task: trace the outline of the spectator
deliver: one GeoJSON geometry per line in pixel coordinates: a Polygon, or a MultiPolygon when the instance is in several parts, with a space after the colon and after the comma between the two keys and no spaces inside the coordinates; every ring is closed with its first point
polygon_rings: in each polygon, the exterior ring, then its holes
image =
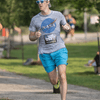
{"type": "Polygon", "coordinates": [[[14,26],[14,30],[18,32],[20,35],[21,33],[21,29],[15,25],[14,26]]]}
{"type": "Polygon", "coordinates": [[[86,66],[93,66],[93,63],[96,62],[96,69],[95,72],[96,70],[95,74],[96,72],[100,77],[100,63],[99,58],[100,54],[99,56],[99,50],[96,55],[92,61],[85,65],[86,66]]]}
{"type": "MultiPolygon", "coordinates": [[[[69,32],[69,30],[66,30],[65,33],[65,39],[67,39],[69,32]]],[[[68,15],[65,15],[66,22],[68,19],[68,15]]]]}
{"type": "MultiPolygon", "coordinates": [[[[21,29],[15,25],[14,26],[14,30],[17,31],[20,35],[21,33],[21,29]]],[[[6,33],[6,37],[9,37],[9,32],[8,28],[5,28],[6,33]]],[[[4,28],[3,27],[1,23],[0,24],[0,30],[4,28]]]]}
{"type": "Polygon", "coordinates": [[[73,15],[69,14],[67,15],[65,15],[66,20],[69,24],[71,27],[70,31],[66,31],[65,34],[66,34],[65,37],[66,39],[64,40],[70,40],[70,36],[72,40],[76,40],[75,39],[74,35],[75,29],[76,20],[71,16],[73,15]]]}

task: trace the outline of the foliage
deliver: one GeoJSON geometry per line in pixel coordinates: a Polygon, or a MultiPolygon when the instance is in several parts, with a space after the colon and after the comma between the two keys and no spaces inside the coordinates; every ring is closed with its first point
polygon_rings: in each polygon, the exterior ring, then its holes
{"type": "Polygon", "coordinates": [[[97,0],[96,7],[96,8],[100,14],[100,0],[97,0]]]}
{"type": "MultiPolygon", "coordinates": [[[[0,21],[3,25],[4,27],[11,28],[15,23],[18,26],[29,26],[31,18],[38,13],[39,13],[39,9],[37,3],[36,5],[36,0],[0,0],[0,21]]],[[[100,0],[50,0],[52,5],[51,9],[55,10],[62,11],[65,9],[76,9],[75,13],[73,14],[77,21],[76,25],[78,28],[79,29],[83,29],[83,12],[86,10],[88,12],[93,9],[93,6],[95,10],[96,8],[100,13],[100,0]]]]}
{"type": "MultiPolygon", "coordinates": [[[[76,20],[76,28],[74,29],[79,30],[83,30],[84,28],[84,11],[85,11],[89,14],[99,14],[98,11],[98,10],[100,7],[98,4],[99,4],[97,0],[55,0],[51,2],[52,4],[52,8],[56,10],[62,11],[62,12],[66,9],[69,11],[76,20]],[[98,8],[98,9],[95,8],[99,7],[98,8]]],[[[88,27],[88,31],[93,31],[91,30],[96,31],[96,27],[92,25],[88,24],[89,26],[88,27]]],[[[89,23],[90,23],[89,20],[90,21],[88,17],[88,22],[89,23]]]]}
{"type": "Polygon", "coordinates": [[[30,21],[34,14],[37,14],[35,13],[39,10],[36,10],[38,6],[36,4],[34,0],[27,0],[29,1],[25,0],[1,0],[0,3],[0,22],[3,26],[4,27],[8,28],[9,30],[10,35],[9,36],[8,40],[7,57],[11,56],[10,55],[10,37],[11,33],[10,29],[14,29],[15,24],[17,26],[29,26],[30,21]]]}
{"type": "MultiPolygon", "coordinates": [[[[30,21],[32,17],[38,13],[39,11],[38,7],[35,1],[33,0],[16,0],[17,6],[16,4],[17,14],[18,12],[16,19],[18,19],[20,22],[18,24],[22,26],[29,26],[30,21]],[[20,15],[19,13],[20,11],[20,15]],[[19,6],[19,4],[20,4],[20,5],[19,6]]],[[[16,21],[15,23],[17,23],[17,20],[16,21]]]]}
{"type": "Polygon", "coordinates": [[[97,3],[98,5],[98,1],[100,0],[51,0],[51,2],[53,6],[53,8],[57,9],[58,8],[62,8],[63,6],[63,10],[65,6],[68,6],[68,4],[71,4],[71,8],[73,8],[81,12],[84,12],[86,8],[87,9],[94,7],[97,3]],[[56,4],[56,8],[55,6],[56,4]]]}
{"type": "Polygon", "coordinates": [[[15,0],[3,0],[5,1],[1,1],[0,4],[0,10],[1,8],[0,13],[0,21],[3,25],[4,26],[8,28],[11,28],[11,26],[14,20],[14,8],[15,0]],[[4,6],[5,5],[7,6],[4,6]]]}
{"type": "Polygon", "coordinates": [[[98,32],[99,30],[99,28],[94,24],[90,24],[89,22],[88,27],[88,32],[98,32]]]}
{"type": "Polygon", "coordinates": [[[85,10],[93,7],[94,7],[96,3],[96,0],[67,0],[70,1],[73,7],[79,11],[82,12],[87,11],[85,10]]]}
{"type": "Polygon", "coordinates": [[[4,27],[11,28],[11,26],[15,23],[18,27],[19,25],[22,26],[20,25],[24,26],[29,25],[29,23],[33,15],[34,15],[40,10],[36,10],[38,6],[36,4],[34,0],[27,0],[29,1],[25,0],[4,0],[0,1],[0,10],[1,8],[0,13],[1,17],[0,15],[0,21],[3,25],[4,27]]]}

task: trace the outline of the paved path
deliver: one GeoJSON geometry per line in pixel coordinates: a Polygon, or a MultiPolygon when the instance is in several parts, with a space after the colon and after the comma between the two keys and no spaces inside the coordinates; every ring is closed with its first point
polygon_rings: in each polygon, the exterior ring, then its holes
{"type": "MultiPolygon", "coordinates": [[[[7,98],[15,100],[61,100],[60,98],[60,94],[53,94],[53,92],[52,85],[48,82],[46,82],[42,80],[31,78],[30,78],[23,76],[8,72],[1,70],[0,71],[0,98],[7,98]]],[[[95,90],[83,87],[73,85],[69,85],[68,83],[68,92],[66,100],[100,100],[100,91],[95,90]]],[[[91,33],[87,34],[87,39],[85,34],[75,34],[75,37],[76,39],[72,41],[73,40],[67,41],[64,42],[66,43],[77,43],[75,42],[79,43],[81,42],[96,41],[97,39],[97,34],[92,33],[90,34],[91,33]]],[[[28,40],[28,36],[24,36],[24,43],[30,43],[30,41],[28,40]],[[25,41],[26,39],[27,41],[25,41]]],[[[64,39],[65,35],[63,34],[61,34],[62,39],[64,39]]]]}
{"type": "MultiPolygon", "coordinates": [[[[97,40],[97,33],[87,33],[87,34],[81,33],[80,35],[79,33],[75,33],[75,40],[70,40],[70,41],[64,41],[65,43],[80,43],[80,42],[96,41],[97,40]]],[[[23,42],[24,44],[36,44],[37,43],[37,41],[31,41],[29,40],[29,36],[28,35],[24,35],[22,36],[23,37],[23,42]]],[[[14,46],[15,44],[18,45],[18,44],[21,44],[21,38],[20,35],[17,36],[15,36],[13,38],[14,39],[14,46]]],[[[65,34],[64,33],[60,34],[61,38],[64,40],[65,39],[65,34]]],[[[0,40],[5,41],[5,38],[4,37],[0,37],[0,40]]],[[[2,45],[5,45],[5,42],[2,43],[2,44],[0,44],[2,46],[2,45]]],[[[100,34],[100,33],[99,33],[100,34]]],[[[100,35],[99,36],[100,36],[100,35]]]]}
{"type": "MultiPolygon", "coordinates": [[[[53,94],[53,92],[52,85],[48,82],[46,82],[42,80],[31,78],[30,78],[23,76],[12,73],[6,71],[0,70],[0,98],[7,98],[15,100],[61,100],[60,98],[60,94],[53,94]]],[[[83,87],[73,85],[69,85],[68,83],[68,93],[66,99],[67,100],[100,100],[100,91],[95,90],[83,87]]]]}
{"type": "MultiPolygon", "coordinates": [[[[63,41],[66,43],[77,43],[86,42],[93,41],[97,41],[97,37],[100,33],[99,34],[97,35],[97,33],[89,33],[85,34],[83,33],[81,34],[75,33],[75,40],[71,40],[71,39],[68,41],[63,41]]],[[[61,34],[62,39],[64,40],[65,36],[65,34],[61,34]]]]}

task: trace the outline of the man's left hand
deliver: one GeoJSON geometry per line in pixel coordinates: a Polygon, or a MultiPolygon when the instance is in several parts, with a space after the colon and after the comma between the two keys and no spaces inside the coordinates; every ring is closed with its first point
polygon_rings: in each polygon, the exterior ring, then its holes
{"type": "Polygon", "coordinates": [[[62,25],[63,30],[70,30],[71,29],[70,25],[66,23],[65,25],[62,25]]]}

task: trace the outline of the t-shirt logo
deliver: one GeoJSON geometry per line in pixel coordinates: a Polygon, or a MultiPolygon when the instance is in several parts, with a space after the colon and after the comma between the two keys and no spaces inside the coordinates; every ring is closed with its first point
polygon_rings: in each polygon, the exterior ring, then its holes
{"type": "Polygon", "coordinates": [[[56,23],[55,23],[57,19],[53,20],[55,19],[48,18],[44,20],[41,25],[41,28],[44,33],[50,33],[54,31],[56,27],[56,23]]]}

